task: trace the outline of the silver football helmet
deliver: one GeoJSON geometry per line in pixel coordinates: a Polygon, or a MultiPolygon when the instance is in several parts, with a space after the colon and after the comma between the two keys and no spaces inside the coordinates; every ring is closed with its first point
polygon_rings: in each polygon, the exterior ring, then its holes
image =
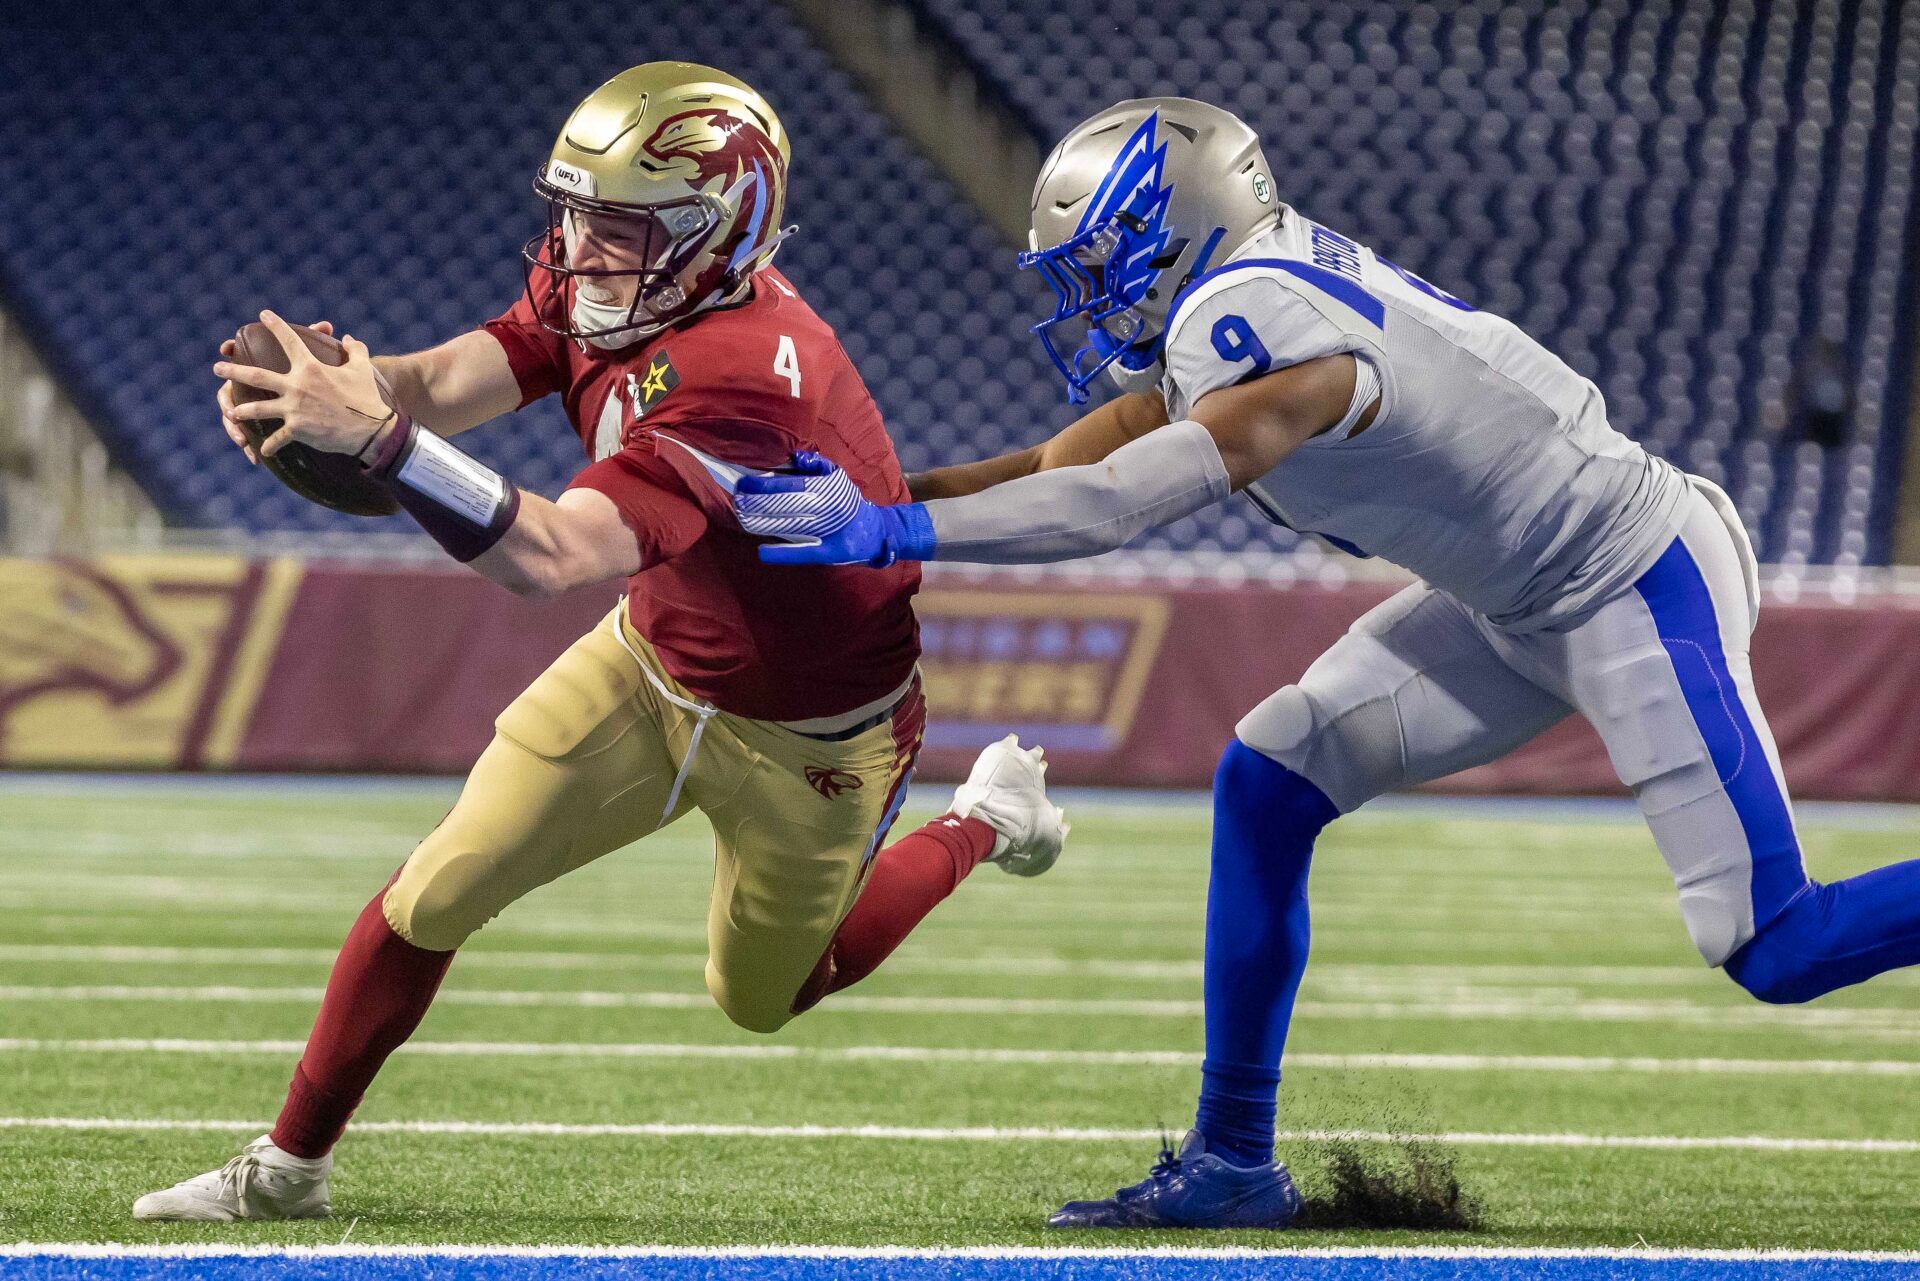
{"type": "Polygon", "coordinates": [[[1276,226],[1282,211],[1257,134],[1234,114],[1207,103],[1175,96],[1123,101],[1092,116],[1067,134],[1044,163],[1033,194],[1029,251],[1020,255],[1019,265],[1038,270],[1057,293],[1055,314],[1032,327],[1068,383],[1070,402],[1085,402],[1090,384],[1104,369],[1127,391],[1149,390],[1159,379],[1165,326],[1178,292],[1211,267],[1224,263],[1250,239],[1276,226]]]}

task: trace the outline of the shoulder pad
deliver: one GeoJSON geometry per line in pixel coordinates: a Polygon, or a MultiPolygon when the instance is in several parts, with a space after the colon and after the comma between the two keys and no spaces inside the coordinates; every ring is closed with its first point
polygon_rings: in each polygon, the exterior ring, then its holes
{"type": "MultiPolygon", "coordinates": [[[[787,429],[797,438],[806,438],[845,360],[830,332],[808,311],[743,310],[711,312],[663,340],[654,359],[669,361],[673,372],[671,395],[661,393],[647,403],[645,422],[664,423],[689,419],[715,420],[734,419],[787,429]]],[[[650,366],[639,369],[642,389],[650,366]]]]}
{"type": "Polygon", "coordinates": [[[1205,394],[1284,367],[1328,355],[1380,347],[1384,335],[1385,309],[1381,301],[1352,278],[1314,263],[1278,258],[1235,261],[1192,282],[1175,301],[1165,342],[1169,410],[1182,417],[1205,394]]]}

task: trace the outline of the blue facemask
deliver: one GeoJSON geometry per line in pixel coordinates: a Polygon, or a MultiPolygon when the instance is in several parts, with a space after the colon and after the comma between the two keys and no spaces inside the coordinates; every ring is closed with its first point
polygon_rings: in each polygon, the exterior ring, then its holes
{"type": "Polygon", "coordinates": [[[1092,380],[1114,363],[1133,371],[1148,369],[1160,356],[1161,334],[1148,332],[1149,325],[1137,309],[1163,270],[1177,261],[1188,241],[1174,240],[1165,220],[1173,188],[1162,180],[1166,145],[1157,141],[1158,114],[1152,114],[1130,136],[1094,194],[1075,234],[1053,247],[1021,253],[1018,266],[1039,271],[1057,296],[1054,314],[1031,328],[1067,382],[1069,402],[1085,403],[1092,380]]]}

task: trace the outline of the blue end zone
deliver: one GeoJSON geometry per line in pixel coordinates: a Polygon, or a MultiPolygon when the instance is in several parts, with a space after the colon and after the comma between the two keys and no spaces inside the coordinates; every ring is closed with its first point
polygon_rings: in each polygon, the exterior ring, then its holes
{"type": "Polygon", "coordinates": [[[1833,1256],[1774,1258],[1730,1255],[1670,1256],[1629,1253],[1588,1255],[1481,1252],[1359,1255],[1291,1254],[1046,1253],[1037,1251],[999,1257],[959,1254],[880,1255],[675,1252],[649,1255],[430,1253],[378,1254],[371,1251],[351,1254],[46,1255],[0,1256],[0,1276],[23,1279],[86,1277],[110,1281],[204,1278],[208,1281],[295,1278],[341,1281],[471,1278],[475,1281],[580,1281],[618,1278],[622,1281],[842,1281],[847,1277],[879,1281],[1260,1281],[1282,1275],[1293,1281],[1454,1281],[1518,1277],[1555,1281],[1788,1281],[1840,1281],[1857,1277],[1920,1281],[1920,1260],[1833,1256]]]}

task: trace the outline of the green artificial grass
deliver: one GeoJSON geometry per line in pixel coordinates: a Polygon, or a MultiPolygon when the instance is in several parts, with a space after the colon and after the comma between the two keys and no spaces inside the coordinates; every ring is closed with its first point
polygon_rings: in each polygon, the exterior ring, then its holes
{"type": "MultiPolygon", "coordinates": [[[[1121,1243],[1116,1237],[1046,1231],[1051,1208],[1141,1178],[1156,1148],[1150,1137],[939,1137],[947,1129],[1181,1130],[1190,1119],[1196,1080],[1207,817],[1202,805],[1075,804],[1070,850],[1054,873],[1029,882],[982,868],[875,977],[768,1038],[737,1031],[704,998],[700,975],[708,836],[698,817],[532,895],[471,942],[416,1040],[461,1052],[401,1051],[362,1108],[363,1121],[909,1127],[921,1137],[351,1133],[339,1150],[332,1220],[312,1224],[138,1225],[127,1214],[136,1195],[215,1166],[258,1130],[37,1129],[34,1118],[264,1123],[275,1113],[298,1050],[259,1043],[303,1041],[332,952],[357,910],[446,806],[451,788],[46,784],[0,794],[0,1241],[937,1245],[1121,1243]],[[1106,1051],[1104,1061],[996,1059],[979,1051],[1106,1051]],[[671,1046],[721,1047],[716,1057],[670,1053],[671,1046]]],[[[1798,1009],[1763,1007],[1698,963],[1653,844],[1631,814],[1433,807],[1356,814],[1326,836],[1313,873],[1315,942],[1281,1099],[1288,1131],[1908,1140],[1919,1134],[1920,985],[1899,974],[1798,1009]],[[1598,1065],[1540,1064],[1540,1056],[1617,1060],[1598,1065]]],[[[1431,1233],[1375,1225],[1285,1234],[1128,1235],[1124,1243],[1920,1248],[1920,1153],[1546,1145],[1436,1144],[1479,1214],[1477,1230],[1431,1233]]],[[[1910,853],[1897,813],[1890,824],[1804,822],[1814,874],[1840,876],[1910,853]]],[[[1328,1197],[1338,1146],[1296,1139],[1282,1149],[1310,1196],[1328,1197]]],[[[1393,1144],[1361,1143],[1362,1160],[1392,1165],[1393,1144]]]]}

